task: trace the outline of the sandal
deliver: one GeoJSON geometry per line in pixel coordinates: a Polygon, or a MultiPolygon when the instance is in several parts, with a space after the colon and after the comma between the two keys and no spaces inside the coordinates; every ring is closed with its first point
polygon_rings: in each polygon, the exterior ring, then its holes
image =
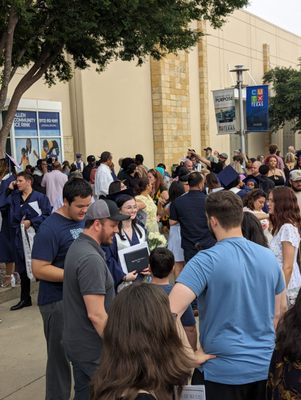
{"type": "Polygon", "coordinates": [[[5,274],[4,279],[1,285],[1,288],[6,288],[11,286],[11,275],[6,275],[5,274]]]}

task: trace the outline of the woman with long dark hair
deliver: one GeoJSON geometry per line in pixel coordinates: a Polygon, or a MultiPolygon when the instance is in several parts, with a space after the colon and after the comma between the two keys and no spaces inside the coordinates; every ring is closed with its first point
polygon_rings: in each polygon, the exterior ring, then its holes
{"type": "Polygon", "coordinates": [[[211,172],[207,174],[205,180],[205,185],[207,194],[218,191],[223,190],[223,188],[220,183],[216,175],[212,172],[211,172]]]}
{"type": "Polygon", "coordinates": [[[140,178],[137,183],[136,189],[136,194],[135,198],[137,202],[138,209],[139,214],[138,219],[142,222],[146,229],[148,234],[151,233],[155,233],[159,232],[159,229],[157,213],[157,207],[154,202],[150,194],[151,194],[152,190],[152,186],[148,179],[149,178],[140,178]]]}
{"type": "Polygon", "coordinates": [[[266,400],[296,400],[301,398],[301,290],[297,296],[295,304],[288,310],[278,325],[276,340],[276,346],[271,361],[267,386],[267,393],[266,400]]]}
{"type": "Polygon", "coordinates": [[[138,223],[136,219],[138,208],[134,197],[127,194],[119,194],[115,201],[122,214],[129,215],[130,219],[124,221],[120,221],[118,227],[118,231],[115,235],[113,242],[110,246],[103,246],[104,252],[105,250],[107,264],[114,280],[115,288],[118,291],[128,284],[136,280],[138,274],[134,271],[127,273],[122,270],[119,258],[118,251],[146,241],[145,229],[140,225],[138,223]]]}
{"type": "Polygon", "coordinates": [[[92,400],[134,400],[138,399],[161,400],[170,400],[174,399],[175,394],[179,395],[183,386],[188,382],[193,365],[193,361],[187,354],[178,333],[175,318],[170,310],[168,296],[159,286],[143,283],[132,285],[124,289],[115,299],[109,311],[107,324],[104,330],[103,345],[103,350],[99,368],[95,376],[92,388],[92,400]]]}
{"type": "Polygon", "coordinates": [[[254,189],[247,194],[243,200],[244,209],[242,210],[245,212],[249,212],[255,215],[261,223],[264,230],[267,230],[269,225],[269,215],[264,212],[263,208],[265,205],[266,200],[266,196],[265,192],[260,189],[254,189]]]}
{"type": "Polygon", "coordinates": [[[285,183],[285,176],[282,170],[278,168],[277,167],[278,161],[276,155],[271,155],[266,158],[266,162],[269,168],[269,170],[267,176],[275,183],[275,187],[279,186],[283,186],[285,183]]]}
{"type": "Polygon", "coordinates": [[[277,258],[284,272],[287,290],[288,302],[291,306],[294,302],[301,286],[301,276],[297,260],[297,255],[300,242],[301,224],[300,210],[298,204],[296,196],[293,191],[293,190],[287,187],[279,187],[272,190],[269,195],[268,200],[269,213],[270,217],[270,229],[273,236],[272,240],[270,242],[270,247],[277,258]]]}
{"type": "Polygon", "coordinates": [[[150,194],[154,201],[157,206],[159,199],[164,199],[166,203],[168,200],[168,192],[165,186],[164,185],[163,178],[159,171],[155,169],[150,169],[148,172],[148,178],[149,182],[151,185],[152,189],[150,194]]]}
{"type": "Polygon", "coordinates": [[[264,234],[262,226],[257,217],[253,214],[249,212],[244,212],[243,216],[242,227],[242,232],[244,237],[249,240],[261,245],[265,247],[268,247],[268,243],[267,239],[264,234]]]}

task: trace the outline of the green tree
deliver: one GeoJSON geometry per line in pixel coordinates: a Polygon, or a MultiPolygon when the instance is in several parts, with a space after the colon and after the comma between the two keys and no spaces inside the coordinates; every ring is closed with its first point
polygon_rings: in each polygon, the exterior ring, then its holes
{"type": "Polygon", "coordinates": [[[140,66],[148,55],[158,59],[171,52],[189,48],[195,44],[202,32],[193,31],[190,23],[195,20],[207,20],[216,28],[220,27],[229,13],[246,5],[249,0],[81,0],[0,0],[0,66],[1,70],[0,83],[0,111],[4,109],[10,83],[18,68],[24,69],[24,74],[18,83],[11,97],[0,134],[0,159],[4,154],[6,141],[21,97],[36,81],[43,77],[50,87],[58,81],[67,81],[71,79],[73,68],[86,69],[92,62],[100,73],[111,60],[120,59],[126,61],[136,60],[140,66]]]}
{"type": "Polygon", "coordinates": [[[301,129],[301,70],[294,69],[290,67],[277,67],[265,73],[263,80],[266,83],[272,84],[272,95],[270,99],[269,113],[270,117],[270,124],[271,130],[275,131],[283,127],[286,122],[293,122],[293,129],[301,129]]]}

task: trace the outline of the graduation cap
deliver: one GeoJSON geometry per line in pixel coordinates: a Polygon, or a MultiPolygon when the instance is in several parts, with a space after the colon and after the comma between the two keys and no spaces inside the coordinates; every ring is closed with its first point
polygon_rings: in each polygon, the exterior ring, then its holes
{"type": "Polygon", "coordinates": [[[225,189],[229,189],[237,185],[239,175],[231,165],[229,165],[226,167],[217,175],[219,180],[221,184],[225,189]]]}
{"type": "Polygon", "coordinates": [[[250,181],[252,181],[256,184],[258,184],[258,180],[257,177],[252,176],[254,175],[249,175],[244,179],[244,183],[246,184],[250,181]]]}
{"type": "Polygon", "coordinates": [[[123,195],[128,195],[134,197],[134,194],[132,188],[127,188],[127,189],[117,192],[116,192],[112,194],[108,194],[105,198],[111,200],[116,201],[117,198],[123,195]]]}

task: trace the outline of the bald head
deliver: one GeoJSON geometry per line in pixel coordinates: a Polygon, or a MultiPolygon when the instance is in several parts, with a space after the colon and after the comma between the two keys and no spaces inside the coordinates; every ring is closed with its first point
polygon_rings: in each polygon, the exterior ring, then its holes
{"type": "Polygon", "coordinates": [[[186,167],[189,172],[191,172],[193,169],[193,163],[190,159],[186,159],[184,162],[184,166],[186,167]]]}
{"type": "Polygon", "coordinates": [[[252,164],[251,168],[252,170],[252,174],[253,176],[257,176],[260,175],[259,170],[259,169],[262,164],[260,161],[254,161],[252,164]]]}

